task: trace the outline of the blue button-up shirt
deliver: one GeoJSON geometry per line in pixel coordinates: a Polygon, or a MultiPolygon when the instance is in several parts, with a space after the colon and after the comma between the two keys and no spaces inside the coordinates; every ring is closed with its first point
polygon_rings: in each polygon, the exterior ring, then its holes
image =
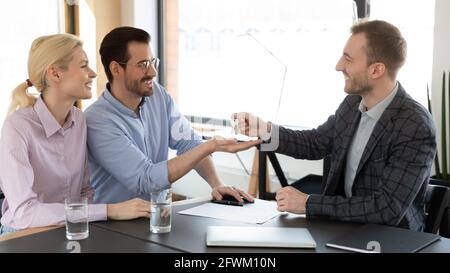
{"type": "Polygon", "coordinates": [[[125,201],[137,197],[149,200],[149,194],[152,190],[170,187],[168,176],[167,164],[169,148],[177,150],[177,154],[181,154],[193,148],[202,143],[201,138],[195,133],[187,120],[179,112],[173,100],[163,87],[153,82],[153,96],[143,97],[138,114],[126,107],[114,97],[107,88],[98,100],[85,111],[87,121],[88,135],[89,166],[91,174],[91,184],[96,189],[94,201],[98,203],[112,203],[125,201]]]}

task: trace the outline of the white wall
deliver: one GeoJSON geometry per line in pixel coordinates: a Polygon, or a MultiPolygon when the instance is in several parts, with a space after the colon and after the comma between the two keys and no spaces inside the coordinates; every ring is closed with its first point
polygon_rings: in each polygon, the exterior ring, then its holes
{"type": "Polygon", "coordinates": [[[157,11],[157,0],[121,0],[122,18],[122,25],[132,26],[146,30],[150,34],[152,38],[151,43],[153,52],[157,57],[158,55],[157,45],[158,41],[158,35],[157,28],[158,30],[157,11]]]}

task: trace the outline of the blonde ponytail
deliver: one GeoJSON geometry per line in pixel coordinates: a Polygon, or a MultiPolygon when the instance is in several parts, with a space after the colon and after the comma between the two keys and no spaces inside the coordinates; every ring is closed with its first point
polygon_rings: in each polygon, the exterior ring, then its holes
{"type": "MultiPolygon", "coordinates": [[[[43,92],[48,86],[46,75],[48,67],[56,66],[62,69],[67,69],[69,63],[73,57],[74,50],[78,47],[82,47],[82,42],[77,36],[70,34],[56,34],[54,35],[42,36],[34,40],[29,51],[28,64],[28,68],[29,80],[39,93],[43,92]]],[[[34,105],[38,97],[28,93],[29,83],[25,81],[25,82],[19,85],[13,90],[11,98],[11,103],[8,110],[8,114],[9,114],[19,109],[34,105]]]]}
{"type": "Polygon", "coordinates": [[[21,108],[25,108],[26,107],[34,104],[37,98],[31,94],[28,93],[28,86],[27,82],[24,82],[16,87],[13,91],[11,97],[11,103],[8,110],[8,114],[9,114],[21,108]]]}

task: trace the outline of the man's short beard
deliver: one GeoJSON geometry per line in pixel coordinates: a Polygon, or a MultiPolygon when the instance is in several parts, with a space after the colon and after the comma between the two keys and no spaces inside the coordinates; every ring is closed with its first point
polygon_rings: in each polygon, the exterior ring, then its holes
{"type": "Polygon", "coordinates": [[[152,95],[152,90],[149,91],[143,90],[140,88],[141,83],[152,79],[148,77],[145,77],[139,80],[128,81],[127,79],[125,82],[125,86],[128,90],[134,94],[141,96],[141,97],[148,96],[152,95]]]}

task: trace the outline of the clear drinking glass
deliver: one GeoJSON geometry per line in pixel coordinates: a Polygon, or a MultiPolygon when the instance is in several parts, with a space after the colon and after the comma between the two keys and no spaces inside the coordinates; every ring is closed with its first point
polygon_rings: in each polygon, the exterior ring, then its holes
{"type": "Polygon", "coordinates": [[[88,215],[88,201],[87,197],[69,197],[65,199],[66,230],[66,238],[69,240],[80,240],[88,238],[89,234],[88,215]]]}
{"type": "Polygon", "coordinates": [[[151,192],[151,204],[150,227],[150,231],[153,233],[167,233],[171,231],[172,198],[172,191],[173,190],[169,189],[162,190],[151,192]]]}

